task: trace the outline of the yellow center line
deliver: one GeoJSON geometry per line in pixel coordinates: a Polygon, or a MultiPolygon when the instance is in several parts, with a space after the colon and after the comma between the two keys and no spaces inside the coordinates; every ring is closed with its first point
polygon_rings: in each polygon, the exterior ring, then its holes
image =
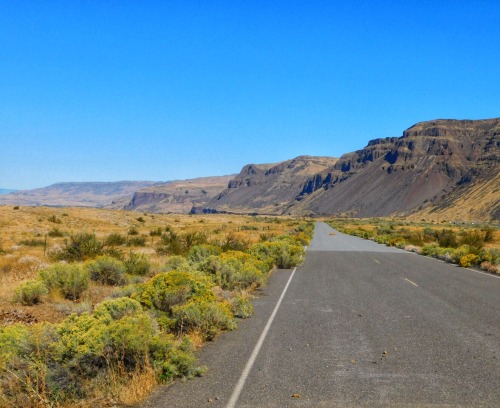
{"type": "Polygon", "coordinates": [[[406,278],[404,278],[405,280],[413,285],[418,287],[419,285],[410,280],[406,278]]]}

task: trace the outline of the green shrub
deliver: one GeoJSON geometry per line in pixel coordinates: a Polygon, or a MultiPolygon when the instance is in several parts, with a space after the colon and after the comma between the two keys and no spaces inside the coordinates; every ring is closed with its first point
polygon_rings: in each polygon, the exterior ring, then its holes
{"type": "Polygon", "coordinates": [[[108,256],[101,256],[86,264],[86,267],[90,274],[90,279],[105,285],[120,285],[125,283],[125,267],[123,263],[118,260],[108,256]]]}
{"type": "Polygon", "coordinates": [[[244,225],[239,228],[243,231],[258,231],[259,228],[257,226],[249,225],[244,225]]]}
{"type": "Polygon", "coordinates": [[[438,244],[429,244],[427,245],[426,245],[422,248],[422,252],[420,252],[424,255],[431,256],[435,256],[437,253],[438,244]]]}
{"type": "Polygon", "coordinates": [[[139,294],[142,293],[144,284],[140,283],[142,284],[129,284],[125,286],[116,288],[113,292],[111,296],[116,299],[116,298],[127,297],[133,298],[135,294],[139,294]]]}
{"type": "Polygon", "coordinates": [[[198,263],[202,262],[212,255],[218,255],[221,253],[221,249],[213,245],[205,244],[199,244],[201,245],[196,245],[191,248],[188,254],[187,258],[190,263],[198,263]]]}
{"type": "Polygon", "coordinates": [[[32,247],[45,246],[45,241],[42,239],[28,239],[26,240],[22,240],[18,242],[18,245],[22,245],[32,247]]]}
{"type": "Polygon", "coordinates": [[[458,249],[454,248],[447,248],[437,247],[433,255],[432,256],[449,263],[455,262],[458,249]]]}
{"type": "Polygon", "coordinates": [[[103,254],[104,252],[104,245],[96,238],[95,234],[81,233],[82,234],[71,235],[69,242],[66,242],[63,248],[59,251],[52,254],[52,257],[58,260],[64,260],[70,262],[79,262],[94,258],[103,254]]]}
{"type": "Polygon", "coordinates": [[[406,242],[404,238],[399,236],[395,236],[397,237],[391,237],[388,241],[388,245],[391,246],[395,247],[402,248],[406,245],[406,242]]]}
{"type": "Polygon", "coordinates": [[[203,232],[190,232],[183,234],[177,234],[171,229],[166,229],[165,233],[161,237],[160,243],[157,248],[158,253],[166,255],[184,255],[188,253],[190,249],[196,246],[206,244],[207,242],[207,235],[203,232]]]}
{"type": "Polygon", "coordinates": [[[206,244],[208,240],[206,233],[202,232],[188,232],[182,236],[182,238],[184,242],[185,248],[185,252],[187,252],[194,246],[206,244]]]}
{"type": "Polygon", "coordinates": [[[24,304],[22,305],[31,306],[37,304],[41,302],[41,297],[48,294],[48,291],[44,283],[36,280],[30,280],[19,285],[15,290],[14,298],[14,302],[24,304]]]}
{"type": "Polygon", "coordinates": [[[429,227],[425,227],[423,231],[423,238],[424,242],[429,242],[435,239],[435,230],[429,227]]]}
{"type": "Polygon", "coordinates": [[[272,240],[276,236],[273,234],[263,233],[259,235],[259,242],[264,242],[272,240]]]}
{"type": "Polygon", "coordinates": [[[109,315],[113,320],[121,319],[125,316],[132,315],[142,312],[143,310],[139,302],[136,301],[127,297],[122,297],[112,300],[107,300],[102,302],[95,308],[94,312],[94,316],[97,317],[109,315]]]}
{"type": "Polygon", "coordinates": [[[486,244],[487,243],[493,242],[494,236],[494,229],[488,227],[482,230],[483,234],[483,240],[486,244]]]}
{"type": "Polygon", "coordinates": [[[65,233],[62,231],[58,229],[60,228],[54,227],[53,229],[48,232],[48,236],[53,237],[61,237],[65,236],[65,233]]]}
{"type": "Polygon", "coordinates": [[[59,224],[63,222],[54,215],[51,216],[47,218],[49,219],[46,219],[50,222],[51,222],[59,224]]]}
{"type": "Polygon", "coordinates": [[[460,245],[468,245],[471,249],[471,250],[477,254],[483,248],[484,244],[484,234],[476,230],[470,231],[465,231],[461,233],[460,238],[460,245]]]}
{"type": "Polygon", "coordinates": [[[161,239],[159,244],[157,248],[157,253],[164,255],[180,255],[185,251],[184,246],[181,239],[179,235],[172,230],[166,230],[164,234],[161,235],[161,239]]]}
{"type": "Polygon", "coordinates": [[[197,366],[192,343],[186,336],[178,338],[158,330],[158,326],[152,317],[142,309],[139,303],[131,299],[123,298],[103,302],[96,307],[94,313],[73,314],[58,325],[40,324],[29,326],[18,324],[0,329],[0,377],[2,406],[25,406],[29,407],[54,406],[75,406],[84,398],[95,398],[95,389],[103,400],[116,397],[115,393],[117,380],[124,383],[140,370],[153,368],[161,381],[168,381],[176,377],[189,377],[203,374],[204,368],[197,366]]]}
{"type": "Polygon", "coordinates": [[[155,335],[154,323],[151,317],[143,311],[140,305],[132,299],[121,298],[104,302],[98,306],[92,314],[84,313],[80,316],[72,315],[57,327],[60,340],[55,346],[56,358],[58,362],[77,369],[84,378],[92,378],[105,367],[120,365],[128,370],[134,369],[137,365],[144,365],[149,351],[149,345],[155,335]]]}
{"type": "Polygon", "coordinates": [[[184,336],[180,344],[176,347],[172,335],[156,336],[151,343],[150,348],[150,352],[153,357],[154,366],[159,375],[160,380],[166,382],[178,377],[185,378],[190,378],[202,375],[206,370],[206,368],[197,366],[194,354],[194,347],[188,336],[184,336]]]}
{"type": "Polygon", "coordinates": [[[133,237],[129,238],[127,242],[127,246],[129,246],[144,247],[146,244],[146,237],[142,236],[136,236],[138,237],[133,237]]]}
{"type": "Polygon", "coordinates": [[[19,357],[26,348],[29,334],[29,329],[27,325],[18,323],[4,327],[0,325],[0,371],[1,373],[8,364],[15,358],[19,357]]]}
{"type": "Polygon", "coordinates": [[[421,246],[423,245],[425,241],[424,237],[425,237],[424,233],[419,231],[413,231],[411,232],[407,232],[402,235],[403,238],[408,244],[417,246],[421,246]]]}
{"type": "Polygon", "coordinates": [[[471,253],[471,250],[469,246],[467,245],[463,245],[457,248],[456,248],[452,256],[452,262],[459,264],[461,258],[471,253]]]}
{"type": "Polygon", "coordinates": [[[157,227],[156,229],[151,229],[149,235],[152,237],[157,236],[161,236],[163,231],[161,227],[157,227]]]}
{"type": "Polygon", "coordinates": [[[272,241],[270,242],[258,243],[251,247],[250,253],[258,259],[266,264],[269,270],[274,266],[282,269],[286,269],[294,267],[298,265],[302,256],[304,251],[302,246],[294,245],[284,241],[272,241]]]}
{"type": "Polygon", "coordinates": [[[131,251],[128,256],[124,261],[125,271],[130,274],[135,275],[145,275],[149,273],[151,266],[149,259],[145,254],[138,254],[131,251]]]}
{"type": "Polygon", "coordinates": [[[378,235],[389,235],[393,233],[394,231],[394,225],[390,224],[385,224],[376,227],[376,231],[378,235]]]}
{"type": "Polygon", "coordinates": [[[128,242],[127,241],[126,237],[121,234],[117,233],[112,233],[107,236],[104,242],[105,246],[119,246],[124,245],[128,242]]]}
{"type": "Polygon", "coordinates": [[[130,227],[128,231],[128,235],[132,236],[139,235],[139,231],[138,231],[137,227],[133,226],[131,227],[130,227]]]}
{"type": "Polygon", "coordinates": [[[187,260],[183,256],[177,255],[173,255],[175,256],[169,256],[165,262],[165,263],[162,269],[163,272],[167,272],[175,270],[180,271],[190,271],[191,267],[187,260]]]}
{"type": "Polygon", "coordinates": [[[229,233],[226,237],[222,244],[220,245],[223,251],[235,250],[236,251],[244,251],[248,249],[250,245],[249,241],[239,238],[233,234],[229,233]]]}
{"type": "Polygon", "coordinates": [[[458,242],[456,233],[452,230],[448,229],[443,229],[440,231],[435,231],[435,238],[438,243],[439,246],[444,247],[450,247],[455,248],[458,246],[458,242]]]}
{"type": "Polygon", "coordinates": [[[252,285],[260,286],[265,283],[266,278],[262,270],[258,268],[263,264],[256,263],[251,259],[249,254],[244,254],[250,259],[244,260],[228,253],[224,253],[219,256],[211,256],[199,265],[200,270],[211,276],[214,283],[226,290],[245,289],[252,285]]]}
{"type": "Polygon", "coordinates": [[[171,312],[173,306],[197,299],[208,301],[215,301],[215,296],[211,289],[211,283],[208,278],[201,276],[196,276],[189,272],[171,271],[171,272],[159,274],[143,285],[141,292],[134,295],[133,298],[139,300],[142,305],[149,308],[165,312],[171,312]]]}
{"type": "Polygon", "coordinates": [[[254,312],[254,307],[252,303],[248,297],[240,294],[231,298],[230,302],[231,306],[232,313],[237,317],[242,318],[247,318],[251,316],[254,312]]]}
{"type": "Polygon", "coordinates": [[[41,280],[50,292],[57,291],[66,298],[72,300],[76,300],[80,298],[82,293],[88,288],[89,282],[89,273],[80,264],[56,264],[44,270],[40,271],[39,276],[41,280]]]}
{"type": "Polygon", "coordinates": [[[494,265],[499,264],[500,264],[500,252],[497,248],[492,248],[487,250],[483,250],[479,255],[481,263],[482,262],[489,262],[494,265]]]}
{"type": "Polygon", "coordinates": [[[477,255],[473,254],[467,254],[469,255],[462,256],[459,261],[459,265],[463,267],[469,267],[473,265],[478,263],[478,259],[477,255]]]}
{"type": "Polygon", "coordinates": [[[178,334],[195,330],[201,332],[205,338],[210,340],[221,331],[234,329],[235,325],[229,304],[221,302],[208,301],[204,300],[193,300],[181,305],[173,306],[172,311],[173,318],[176,320],[176,327],[178,334]]]}

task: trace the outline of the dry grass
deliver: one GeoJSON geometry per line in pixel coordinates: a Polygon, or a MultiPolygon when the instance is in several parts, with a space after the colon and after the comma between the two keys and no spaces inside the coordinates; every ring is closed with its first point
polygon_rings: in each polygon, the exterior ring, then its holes
{"type": "Polygon", "coordinates": [[[12,305],[12,299],[15,288],[22,282],[34,278],[40,270],[54,262],[47,256],[53,248],[63,245],[68,236],[82,232],[95,233],[98,239],[103,240],[113,232],[126,236],[131,227],[135,227],[141,236],[146,237],[145,246],[130,248],[137,252],[148,254],[152,265],[152,274],[159,272],[165,261],[165,256],[157,255],[155,248],[159,241],[159,237],[150,237],[150,231],[159,227],[163,229],[168,226],[178,233],[191,232],[204,232],[210,239],[223,241],[229,235],[251,242],[257,242],[261,234],[280,235],[289,232],[297,222],[293,219],[284,217],[279,219],[273,218],[227,215],[187,215],[155,214],[129,211],[87,208],[20,207],[0,206],[0,312],[15,310],[32,315],[39,321],[59,322],[72,312],[84,311],[112,295],[113,288],[92,284],[78,304],[54,296],[46,298],[42,304],[35,306],[12,305]],[[31,246],[21,243],[32,240],[46,242],[46,246],[31,246]],[[48,234],[56,228],[66,236],[60,237],[52,237],[48,234]]]}

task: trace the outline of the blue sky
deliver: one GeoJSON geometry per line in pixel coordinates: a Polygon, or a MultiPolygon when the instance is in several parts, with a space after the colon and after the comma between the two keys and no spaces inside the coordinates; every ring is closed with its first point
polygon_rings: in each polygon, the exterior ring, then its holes
{"type": "Polygon", "coordinates": [[[440,118],[478,119],[500,117],[500,4],[499,0],[339,1],[84,1],[0,1],[0,187],[28,189],[66,181],[167,180],[236,173],[246,164],[276,162],[304,154],[336,156],[364,147],[370,139],[401,135],[403,130],[417,122],[440,118]]]}

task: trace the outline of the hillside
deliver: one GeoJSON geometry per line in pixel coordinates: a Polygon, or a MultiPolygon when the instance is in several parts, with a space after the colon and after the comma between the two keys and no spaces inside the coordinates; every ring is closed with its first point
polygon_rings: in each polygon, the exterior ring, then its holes
{"type": "Polygon", "coordinates": [[[27,205],[102,207],[160,213],[226,213],[249,214],[373,217],[394,215],[433,219],[457,219],[466,221],[500,220],[500,118],[481,120],[455,120],[443,119],[418,123],[404,131],[402,136],[371,140],[364,148],[344,155],[340,158],[304,156],[274,164],[247,164],[236,176],[207,177],[158,183],[153,182],[59,183],[45,188],[0,195],[0,204],[27,205]]]}
{"type": "Polygon", "coordinates": [[[329,168],[334,165],[337,159],[329,157],[298,156],[299,157],[276,164],[257,165],[253,164],[246,165],[238,175],[230,181],[227,188],[215,197],[201,210],[206,213],[215,212],[246,213],[277,214],[286,213],[291,205],[295,204],[297,195],[303,190],[310,177],[329,168]]]}
{"type": "Polygon", "coordinates": [[[120,208],[127,210],[134,210],[146,212],[163,213],[190,213],[194,208],[204,206],[216,195],[226,188],[229,182],[235,175],[228,175],[230,176],[207,177],[169,182],[143,188],[135,192],[131,200],[120,208]]]}
{"type": "Polygon", "coordinates": [[[484,120],[438,120],[419,123],[404,131],[402,136],[371,140],[365,148],[342,156],[339,160],[331,158],[315,158],[304,156],[265,169],[257,165],[246,165],[240,174],[231,182],[228,188],[204,207],[205,212],[223,212],[307,215],[332,215],[365,217],[415,213],[422,211],[445,214],[449,217],[458,216],[467,219],[500,219],[500,195],[498,181],[500,158],[500,118],[484,120]],[[308,162],[316,165],[308,167],[308,162]],[[310,171],[300,171],[304,167],[310,171]]]}
{"type": "Polygon", "coordinates": [[[120,181],[118,182],[66,182],[53,184],[47,187],[30,190],[22,190],[0,196],[0,204],[35,206],[71,206],[94,207],[102,207],[112,203],[113,201],[122,200],[124,196],[128,196],[128,201],[135,191],[144,187],[154,185],[156,182],[148,181],[120,181]]]}

